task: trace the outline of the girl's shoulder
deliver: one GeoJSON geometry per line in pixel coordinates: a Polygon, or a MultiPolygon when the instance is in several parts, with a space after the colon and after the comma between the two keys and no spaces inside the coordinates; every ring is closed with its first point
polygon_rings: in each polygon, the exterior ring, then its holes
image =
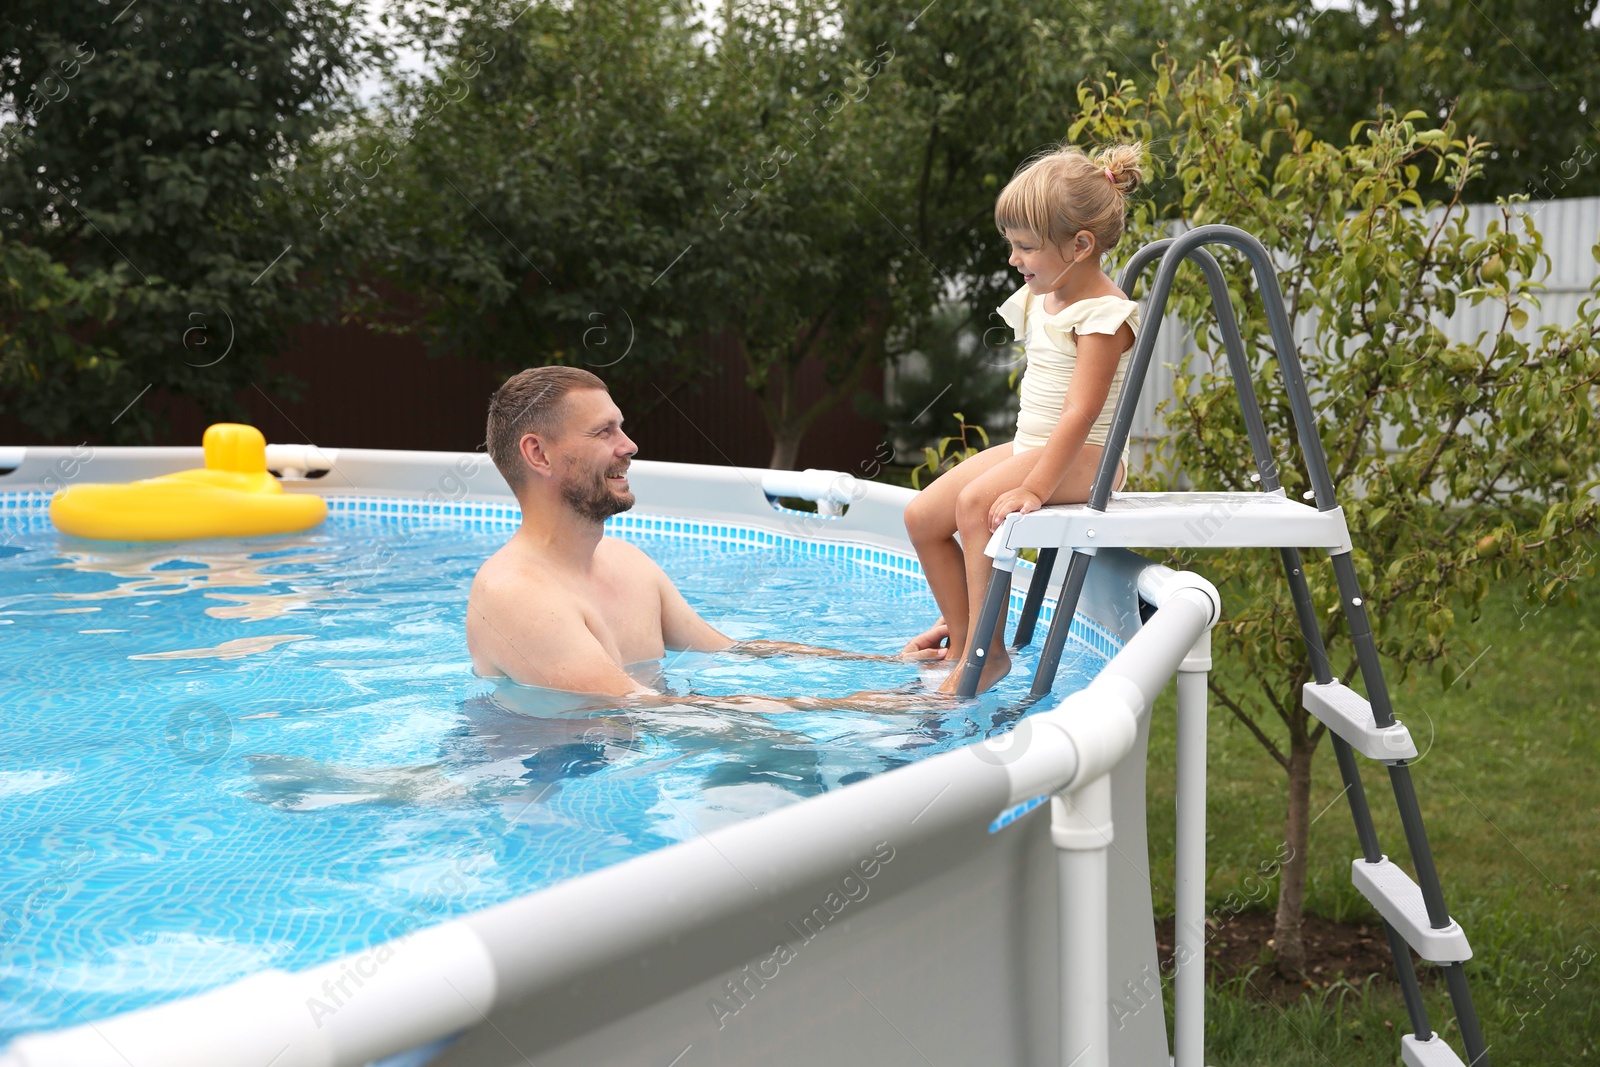
{"type": "Polygon", "coordinates": [[[1079,300],[1054,313],[1045,312],[1041,302],[1039,309],[1048,333],[1096,333],[1115,334],[1127,323],[1136,334],[1139,328],[1139,306],[1137,302],[1116,294],[1109,294],[1079,300]]]}
{"type": "Polygon", "coordinates": [[[1026,341],[1026,320],[1028,315],[1037,315],[1044,325],[1046,333],[1059,344],[1075,333],[1117,333],[1126,322],[1136,333],[1139,327],[1139,306],[1137,302],[1114,294],[1098,296],[1077,301],[1054,313],[1045,311],[1043,299],[1034,297],[1025,283],[996,309],[1013,331],[1018,341],[1026,341]]]}
{"type": "Polygon", "coordinates": [[[1025,321],[1030,302],[1030,289],[1024,284],[1000,305],[996,309],[1008,325],[1013,329],[1016,341],[1025,341],[1025,321]]]}

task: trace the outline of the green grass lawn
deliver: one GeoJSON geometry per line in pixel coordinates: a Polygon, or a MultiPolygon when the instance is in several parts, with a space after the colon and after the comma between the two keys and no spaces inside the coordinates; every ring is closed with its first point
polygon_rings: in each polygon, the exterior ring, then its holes
{"type": "MultiPolygon", "coordinates": [[[[1514,587],[1496,588],[1477,623],[1461,622],[1487,651],[1448,692],[1434,673],[1418,672],[1392,688],[1396,710],[1423,751],[1412,772],[1452,915],[1463,925],[1475,952],[1466,969],[1495,1066],[1600,1063],[1600,729],[1600,592],[1591,579],[1576,586],[1577,600],[1533,611],[1514,587]]],[[[1334,986],[1284,1010],[1244,996],[1236,984],[1212,987],[1208,1010],[1207,1063],[1218,1067],[1295,1064],[1398,1064],[1400,1038],[1410,1027],[1396,987],[1334,986]]],[[[1217,907],[1275,854],[1283,835],[1285,773],[1243,728],[1216,703],[1211,704],[1208,762],[1208,905],[1217,907]]],[[[1377,917],[1349,882],[1349,865],[1359,849],[1330,746],[1323,740],[1315,762],[1309,861],[1307,911],[1336,921],[1377,917]]],[[[1150,764],[1150,838],[1157,913],[1172,913],[1174,705],[1170,688],[1154,712],[1150,764]]],[[[1409,868],[1387,775],[1380,766],[1362,760],[1363,779],[1386,853],[1409,868]]],[[[1442,981],[1423,971],[1432,1024],[1463,1054],[1442,981]]]]}

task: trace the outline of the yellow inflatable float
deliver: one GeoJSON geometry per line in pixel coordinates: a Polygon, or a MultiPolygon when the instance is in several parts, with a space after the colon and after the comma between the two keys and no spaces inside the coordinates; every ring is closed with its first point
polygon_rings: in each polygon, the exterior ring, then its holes
{"type": "Polygon", "coordinates": [[[85,484],[69,486],[53,494],[49,510],[50,519],[60,532],[83,538],[120,541],[155,541],[297,532],[315,526],[326,517],[327,507],[321,496],[287,493],[266,467],[265,438],[255,427],[241,424],[221,423],[208,426],[203,439],[205,467],[121,484],[85,484]]]}

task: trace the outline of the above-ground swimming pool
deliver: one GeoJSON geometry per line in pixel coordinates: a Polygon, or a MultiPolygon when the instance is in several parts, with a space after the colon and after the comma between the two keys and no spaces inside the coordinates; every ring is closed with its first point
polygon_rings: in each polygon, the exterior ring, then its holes
{"type": "MultiPolygon", "coordinates": [[[[28,1030],[61,1027],[215,987],[267,967],[297,970],[363,951],[433,922],[517,896],[972,741],[1015,718],[1037,650],[978,705],[895,715],[854,710],[754,713],[702,699],[727,694],[843,696],[859,690],[916,687],[925,671],[905,663],[674,652],[640,676],[684,697],[682,705],[646,711],[591,708],[472,675],[462,632],[467,592],[478,565],[505,541],[515,523],[351,510],[339,498],[327,522],[306,533],[236,540],[102,545],[58,535],[40,508],[6,507],[0,561],[0,815],[9,855],[0,879],[6,964],[0,970],[0,1043],[28,1030]]],[[[938,610],[904,557],[840,558],[787,538],[758,544],[757,530],[722,525],[711,535],[677,521],[628,512],[607,526],[657,559],[698,612],[731,636],[776,638],[891,655],[938,610]]],[[[1106,658],[1080,642],[1057,691],[1081,689],[1106,658]]]]}
{"type": "MultiPolygon", "coordinates": [[[[1016,657],[1013,675],[980,701],[906,713],[755,708],[718,699],[739,693],[841,700],[859,689],[918,690],[936,675],[904,662],[678,653],[635,670],[679,699],[664,709],[601,707],[472,675],[461,620],[476,567],[516,528],[516,505],[483,455],[328,450],[326,476],[288,483],[329,499],[329,521],[301,535],[164,545],[102,544],[59,537],[45,518],[48,491],[73,480],[121,481],[196,466],[197,448],[0,451],[0,649],[6,677],[0,815],[13,860],[0,875],[2,1067],[266,1066],[569,1064],[926,1063],[1069,1063],[1078,1034],[1100,1032],[1088,1064],[1166,1062],[1144,844],[1143,753],[1149,703],[1216,615],[1212,600],[1125,550],[1104,550],[1091,570],[1056,691],[1033,712],[1025,698],[1038,644],[1016,657]],[[1109,991],[1128,988],[1153,1005],[1106,1025],[1109,991]],[[1070,779],[1090,782],[1046,814],[1039,802],[1070,779]],[[1168,584],[1176,606],[1143,621],[1168,584]]],[[[695,607],[723,632],[892,655],[936,613],[904,537],[901,515],[910,491],[849,481],[842,517],[779,509],[756,470],[634,463],[635,509],[608,524],[656,558],[695,607]]]]}

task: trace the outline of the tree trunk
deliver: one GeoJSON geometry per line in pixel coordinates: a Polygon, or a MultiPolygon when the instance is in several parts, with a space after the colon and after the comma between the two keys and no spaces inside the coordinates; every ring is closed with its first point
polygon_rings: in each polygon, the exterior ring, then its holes
{"type": "Polygon", "coordinates": [[[773,449],[769,463],[769,468],[777,470],[789,470],[796,469],[799,448],[804,432],[791,423],[781,426],[773,427],[774,438],[773,449]]]}
{"type": "Polygon", "coordinates": [[[768,372],[765,398],[761,399],[762,412],[774,437],[773,450],[769,464],[771,469],[796,469],[800,441],[814,422],[839,402],[852,394],[868,367],[882,359],[883,338],[881,331],[848,351],[852,367],[842,380],[831,386],[825,386],[822,396],[807,408],[800,410],[799,377],[803,359],[787,359],[768,372]]]}
{"type": "Polygon", "coordinates": [[[1297,700],[1293,715],[1295,722],[1290,732],[1288,763],[1288,793],[1285,832],[1286,853],[1279,870],[1279,894],[1275,922],[1273,947],[1279,973],[1288,978],[1303,977],[1306,961],[1303,933],[1303,911],[1305,891],[1311,781],[1311,766],[1315,748],[1307,729],[1309,716],[1297,700]]]}

